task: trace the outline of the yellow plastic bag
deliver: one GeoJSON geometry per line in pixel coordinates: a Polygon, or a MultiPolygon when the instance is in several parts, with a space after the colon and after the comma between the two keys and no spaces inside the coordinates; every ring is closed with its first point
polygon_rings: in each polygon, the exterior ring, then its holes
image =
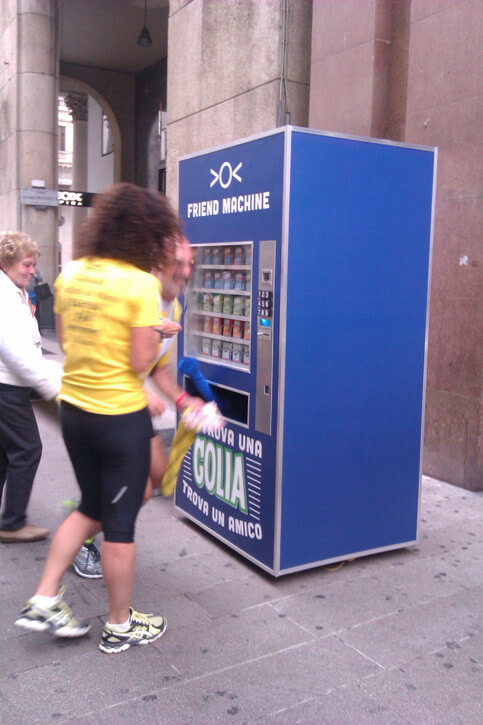
{"type": "Polygon", "coordinates": [[[197,432],[196,430],[190,430],[186,428],[182,420],[174,437],[166,471],[161,483],[161,490],[164,497],[172,496],[175,490],[180,469],[185,456],[195,439],[197,432]]]}

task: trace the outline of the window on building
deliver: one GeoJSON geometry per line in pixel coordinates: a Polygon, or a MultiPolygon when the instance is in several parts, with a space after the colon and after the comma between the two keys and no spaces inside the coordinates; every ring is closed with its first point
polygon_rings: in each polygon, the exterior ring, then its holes
{"type": "Polygon", "coordinates": [[[66,127],[62,125],[60,125],[58,130],[59,130],[58,138],[59,140],[59,151],[61,152],[65,152],[66,150],[66,127]]]}
{"type": "Polygon", "coordinates": [[[113,152],[113,136],[112,132],[107,115],[103,113],[102,116],[102,147],[101,151],[103,156],[107,155],[113,152]]]}
{"type": "Polygon", "coordinates": [[[160,110],[158,114],[158,125],[160,140],[160,160],[165,162],[166,158],[166,146],[167,124],[167,112],[160,110]]]}
{"type": "Polygon", "coordinates": [[[158,169],[158,190],[164,194],[166,194],[166,168],[165,166],[158,169]]]}

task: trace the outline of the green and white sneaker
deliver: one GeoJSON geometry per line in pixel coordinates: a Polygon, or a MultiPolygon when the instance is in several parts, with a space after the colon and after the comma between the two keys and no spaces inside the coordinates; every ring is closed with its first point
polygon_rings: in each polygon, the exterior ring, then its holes
{"type": "Polygon", "coordinates": [[[167,622],[166,618],[160,615],[144,614],[137,612],[130,607],[130,625],[127,631],[119,631],[112,627],[105,625],[103,631],[99,649],[106,653],[117,653],[127,649],[131,646],[143,645],[156,640],[165,632],[167,626],[167,622]]]}
{"type": "Polygon", "coordinates": [[[61,587],[59,594],[59,601],[51,607],[47,608],[40,607],[33,599],[28,600],[26,604],[22,610],[21,615],[15,622],[16,626],[32,631],[41,632],[47,631],[58,637],[71,638],[84,636],[89,630],[91,626],[87,620],[78,620],[68,605],[62,598],[65,591],[65,587],[61,587]]]}

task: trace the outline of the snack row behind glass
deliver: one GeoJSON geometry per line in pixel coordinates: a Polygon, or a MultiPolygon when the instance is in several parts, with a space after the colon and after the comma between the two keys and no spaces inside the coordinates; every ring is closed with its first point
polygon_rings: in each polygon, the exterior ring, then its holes
{"type": "Polygon", "coordinates": [[[219,317],[205,317],[203,323],[202,331],[209,334],[222,335],[226,337],[232,337],[236,339],[250,339],[250,323],[242,321],[219,317]]]}
{"type": "Polygon", "coordinates": [[[251,265],[252,257],[252,253],[251,246],[240,246],[234,245],[232,246],[212,247],[206,246],[198,248],[197,261],[198,263],[229,266],[234,265],[251,265]]]}
{"type": "Polygon", "coordinates": [[[242,364],[249,365],[250,361],[250,347],[239,343],[229,341],[213,340],[207,338],[203,338],[201,351],[204,356],[242,364]]]}
{"type": "Polygon", "coordinates": [[[222,289],[226,290],[251,291],[251,274],[242,272],[233,273],[225,270],[223,271],[205,272],[201,271],[198,273],[197,286],[207,289],[222,289]]]}
{"type": "Polygon", "coordinates": [[[222,295],[218,294],[204,293],[201,297],[201,309],[206,312],[211,312],[242,317],[250,315],[250,299],[242,296],[222,295]]]}

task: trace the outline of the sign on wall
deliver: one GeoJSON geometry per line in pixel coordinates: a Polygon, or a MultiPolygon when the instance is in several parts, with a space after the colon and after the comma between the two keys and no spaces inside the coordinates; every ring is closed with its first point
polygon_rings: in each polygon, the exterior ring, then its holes
{"type": "Polygon", "coordinates": [[[30,205],[38,207],[60,206],[91,207],[94,201],[95,193],[87,192],[60,190],[55,190],[40,188],[29,188],[20,188],[20,203],[23,205],[30,205]]]}

